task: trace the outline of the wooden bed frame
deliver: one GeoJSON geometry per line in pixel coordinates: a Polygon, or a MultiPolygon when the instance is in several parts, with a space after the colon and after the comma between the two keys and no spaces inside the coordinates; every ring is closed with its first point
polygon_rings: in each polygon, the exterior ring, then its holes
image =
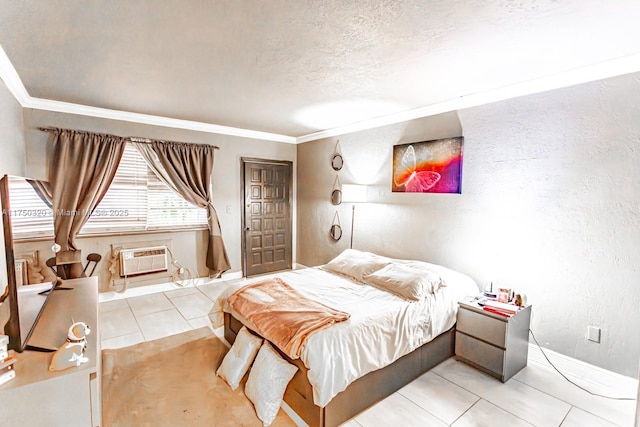
{"type": "MultiPolygon", "coordinates": [[[[280,353],[285,359],[299,368],[285,391],[284,400],[310,427],[331,427],[338,426],[379,401],[390,395],[433,367],[454,355],[455,345],[455,327],[452,328],[410,353],[402,357],[384,368],[371,372],[351,383],[348,387],[333,398],[326,407],[320,408],[313,403],[313,392],[307,376],[307,368],[300,359],[293,360],[280,351],[280,353]]],[[[229,313],[224,313],[224,337],[231,345],[235,340],[236,336],[243,324],[229,313]]]]}

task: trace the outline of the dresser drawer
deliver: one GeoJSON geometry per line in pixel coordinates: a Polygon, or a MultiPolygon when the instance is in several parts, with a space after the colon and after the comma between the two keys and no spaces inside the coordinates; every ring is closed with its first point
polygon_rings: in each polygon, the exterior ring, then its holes
{"type": "Polygon", "coordinates": [[[478,313],[460,306],[457,318],[457,322],[456,329],[467,334],[502,348],[506,348],[506,336],[507,322],[487,315],[483,313],[478,313]]]}
{"type": "Polygon", "coordinates": [[[491,345],[457,331],[456,335],[455,352],[457,356],[482,367],[496,374],[501,377],[503,373],[505,351],[497,347],[491,345]]]}

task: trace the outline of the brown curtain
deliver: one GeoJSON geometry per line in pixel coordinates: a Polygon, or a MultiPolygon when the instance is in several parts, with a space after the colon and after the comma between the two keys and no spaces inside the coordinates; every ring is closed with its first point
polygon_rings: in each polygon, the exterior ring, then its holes
{"type": "Polygon", "coordinates": [[[52,207],[52,199],[51,186],[48,181],[44,181],[27,179],[26,181],[30,184],[36,193],[43,202],[50,208],[52,207]]]}
{"type": "Polygon", "coordinates": [[[54,213],[55,241],[64,251],[77,249],[75,241],[77,235],[106,193],[112,181],[125,148],[124,139],[116,136],[69,130],[47,129],[50,133],[49,142],[52,146],[52,156],[49,163],[49,182],[51,186],[52,206],[54,213]]]}
{"type": "Polygon", "coordinates": [[[149,143],[134,143],[153,172],[175,192],[187,201],[197,206],[208,210],[208,219],[209,237],[206,262],[212,276],[218,276],[230,269],[230,265],[222,237],[218,216],[212,203],[211,188],[211,177],[213,168],[214,146],[157,141],[153,141],[149,143]]]}

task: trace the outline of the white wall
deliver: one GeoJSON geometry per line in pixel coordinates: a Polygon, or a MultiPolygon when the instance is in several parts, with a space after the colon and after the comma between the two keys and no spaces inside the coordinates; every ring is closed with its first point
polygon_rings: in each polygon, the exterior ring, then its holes
{"type": "MultiPolygon", "coordinates": [[[[24,160],[25,145],[23,131],[23,123],[22,108],[5,86],[4,82],[0,81],[0,177],[6,174],[17,175],[22,175],[24,171],[25,159],[24,160]]],[[[7,281],[6,265],[4,243],[4,235],[0,232],[0,296],[4,292],[7,281]]],[[[0,333],[2,333],[2,327],[6,322],[5,317],[9,314],[0,308],[0,333]]],[[[4,308],[8,307],[8,304],[3,304],[4,308]]]]}
{"type": "MultiPolygon", "coordinates": [[[[636,400],[636,410],[635,423],[635,427],[640,427],[640,382],[638,385],[638,392],[636,400]]],[[[640,370],[640,365],[639,367],[639,372],[640,370]]]]}
{"type": "MultiPolygon", "coordinates": [[[[354,247],[396,257],[422,259],[442,264],[470,275],[482,286],[490,279],[527,294],[533,306],[532,329],[544,347],[637,379],[640,344],[635,326],[640,325],[640,290],[637,278],[640,249],[640,73],[477,107],[457,112],[465,139],[462,195],[451,195],[391,193],[391,155],[393,145],[450,136],[458,136],[452,115],[443,115],[340,136],[346,167],[340,174],[342,183],[354,182],[372,185],[370,203],[357,207],[354,247]],[[588,324],[602,328],[602,341],[599,345],[585,339],[588,324]]],[[[327,235],[336,208],[328,202],[335,175],[328,163],[335,144],[334,138],[298,145],[298,227],[299,239],[298,262],[311,265],[324,263],[349,245],[350,206],[341,205],[338,209],[345,234],[342,240],[334,244],[327,235]]]]}
{"type": "MultiPolygon", "coordinates": [[[[216,153],[213,174],[213,201],[218,214],[226,247],[231,265],[231,272],[241,272],[241,192],[240,157],[248,157],[294,161],[294,178],[295,174],[296,145],[236,137],[111,120],[38,110],[24,109],[24,118],[26,153],[27,161],[25,175],[31,178],[46,179],[46,171],[47,133],[38,130],[38,127],[55,127],[115,134],[121,136],[133,136],[216,145],[221,148],[216,153]]],[[[174,233],[148,233],[143,235],[84,238],[79,239],[83,253],[98,252],[105,258],[110,254],[111,244],[118,244],[130,242],[145,242],[171,239],[174,256],[184,265],[203,275],[207,274],[205,263],[206,248],[205,243],[206,234],[202,231],[191,231],[174,233]]],[[[99,270],[101,291],[107,290],[108,262],[101,262],[99,270]]],[[[148,283],[155,283],[167,281],[167,277],[158,277],[148,283]]],[[[46,251],[48,246],[37,242],[31,247],[41,247],[46,251]]],[[[29,245],[21,245],[21,249],[28,250],[29,245]]],[[[295,208],[295,177],[294,179],[294,210],[295,208]]]]}
{"type": "Polygon", "coordinates": [[[12,95],[8,90],[4,83],[0,79],[0,146],[2,149],[2,155],[0,155],[0,174],[23,175],[25,168],[25,141],[23,131],[23,119],[22,108],[12,95]]]}

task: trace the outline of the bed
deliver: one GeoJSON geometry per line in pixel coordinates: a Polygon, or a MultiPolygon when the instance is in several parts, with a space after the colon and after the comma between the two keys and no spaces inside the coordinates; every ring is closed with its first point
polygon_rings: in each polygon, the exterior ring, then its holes
{"type": "MultiPolygon", "coordinates": [[[[337,426],[373,404],[389,395],[454,354],[454,326],[458,301],[466,296],[478,294],[478,286],[467,276],[444,267],[419,261],[395,259],[349,249],[323,266],[280,273],[276,276],[304,297],[350,314],[348,319],[312,333],[300,348],[299,357],[279,351],[285,359],[299,368],[289,384],[283,400],[310,426],[337,426]]],[[[231,286],[223,296],[225,338],[232,343],[243,324],[251,329],[252,323],[235,310],[228,302],[230,296],[247,285],[267,279],[259,277],[231,286]]]]}

